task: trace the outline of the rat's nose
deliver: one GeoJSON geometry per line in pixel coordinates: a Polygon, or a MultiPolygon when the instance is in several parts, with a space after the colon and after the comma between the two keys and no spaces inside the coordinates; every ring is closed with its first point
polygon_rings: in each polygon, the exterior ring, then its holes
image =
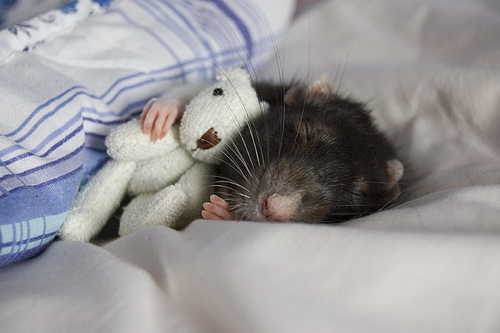
{"type": "Polygon", "coordinates": [[[261,212],[268,222],[284,222],[290,220],[297,209],[300,201],[300,195],[281,195],[276,193],[271,195],[264,199],[261,205],[261,212]]]}

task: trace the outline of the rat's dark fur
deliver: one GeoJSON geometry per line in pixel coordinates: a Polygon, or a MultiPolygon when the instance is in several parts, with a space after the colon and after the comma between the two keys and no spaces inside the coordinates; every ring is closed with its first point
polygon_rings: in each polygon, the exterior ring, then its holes
{"type": "Polygon", "coordinates": [[[281,210],[290,208],[290,213],[282,220],[312,222],[339,222],[380,210],[399,194],[398,182],[401,172],[394,169],[395,151],[384,135],[378,131],[364,105],[355,101],[333,94],[329,85],[325,80],[320,80],[310,87],[292,85],[276,85],[268,83],[254,83],[259,99],[271,104],[268,112],[249,123],[227,148],[217,172],[220,193],[229,203],[235,218],[245,220],[269,220],[262,212],[267,203],[267,198],[274,194],[287,198],[281,210]]]}

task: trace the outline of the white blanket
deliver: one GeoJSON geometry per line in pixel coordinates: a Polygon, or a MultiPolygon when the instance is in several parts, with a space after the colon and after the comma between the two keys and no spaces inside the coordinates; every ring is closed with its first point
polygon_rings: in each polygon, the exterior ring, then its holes
{"type": "Polygon", "coordinates": [[[329,72],[342,93],[362,99],[371,108],[378,124],[394,142],[405,167],[404,190],[400,206],[340,225],[275,224],[267,223],[195,221],[181,233],[162,227],[150,227],[101,247],[86,243],[54,242],[38,257],[2,268],[0,272],[0,330],[6,332],[305,332],[500,332],[500,38],[500,4],[490,0],[331,0],[301,16],[295,21],[280,49],[279,66],[273,58],[261,74],[277,79],[281,70],[288,76],[312,80],[321,72],[329,72]]]}

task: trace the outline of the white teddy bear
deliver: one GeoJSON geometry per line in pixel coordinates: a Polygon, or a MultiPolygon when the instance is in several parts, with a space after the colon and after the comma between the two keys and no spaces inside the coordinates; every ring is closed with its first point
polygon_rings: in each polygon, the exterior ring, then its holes
{"type": "Polygon", "coordinates": [[[106,139],[107,152],[112,159],[96,174],[76,197],[64,223],[59,232],[61,239],[68,240],[88,241],[99,232],[120,204],[126,193],[134,197],[125,208],[120,220],[119,235],[124,236],[148,225],[163,225],[177,229],[181,229],[194,219],[200,216],[203,202],[207,201],[210,188],[210,178],[224,148],[235,133],[251,119],[266,111],[268,104],[259,101],[247,72],[241,69],[236,69],[218,74],[217,81],[212,85],[204,89],[189,102],[178,126],[176,123],[164,137],[156,141],[151,140],[148,135],[143,133],[140,122],[134,119],[115,128],[106,139]]]}

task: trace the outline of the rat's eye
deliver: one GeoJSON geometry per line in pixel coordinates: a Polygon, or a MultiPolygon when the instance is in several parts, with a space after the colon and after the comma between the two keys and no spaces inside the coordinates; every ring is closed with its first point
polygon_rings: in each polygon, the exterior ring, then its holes
{"type": "Polygon", "coordinates": [[[301,121],[298,128],[299,135],[303,138],[304,141],[309,141],[311,137],[311,125],[306,121],[301,121]]]}
{"type": "Polygon", "coordinates": [[[219,88],[215,88],[213,91],[213,95],[216,96],[222,96],[224,93],[223,89],[219,88]]]}

